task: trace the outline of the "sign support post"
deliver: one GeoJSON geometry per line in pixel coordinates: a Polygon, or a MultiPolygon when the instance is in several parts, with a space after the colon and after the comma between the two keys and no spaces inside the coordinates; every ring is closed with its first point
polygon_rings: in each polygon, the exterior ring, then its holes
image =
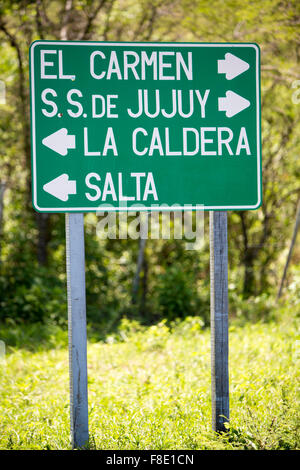
{"type": "Polygon", "coordinates": [[[212,427],[214,432],[222,432],[226,431],[225,423],[229,421],[229,387],[228,364],[228,253],[227,230],[227,211],[210,211],[210,269],[211,309],[211,373],[212,395],[212,427]]]}
{"type": "Polygon", "coordinates": [[[71,430],[72,448],[81,448],[87,445],[89,437],[88,430],[88,406],[87,383],[87,344],[86,321],[85,267],[84,240],[84,226],[83,213],[66,213],[66,253],[67,275],[68,297],[68,314],[69,348],[70,386],[70,408],[71,430]]]}

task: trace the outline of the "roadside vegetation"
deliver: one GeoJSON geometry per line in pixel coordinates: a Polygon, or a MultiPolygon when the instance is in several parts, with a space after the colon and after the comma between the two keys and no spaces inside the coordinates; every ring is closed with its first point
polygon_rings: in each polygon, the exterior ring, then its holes
{"type": "MultiPolygon", "coordinates": [[[[90,448],[102,449],[300,449],[299,367],[300,353],[299,320],[299,302],[291,308],[283,305],[276,310],[276,321],[249,323],[232,320],[229,332],[230,348],[230,401],[231,417],[228,433],[218,436],[211,431],[210,371],[210,333],[199,316],[191,317],[168,324],[164,321],[148,327],[124,318],[118,330],[101,341],[91,332],[88,349],[90,448]]],[[[1,387],[0,398],[0,449],[69,449],[69,398],[67,333],[66,328],[37,326],[33,328],[11,327],[2,329],[1,336],[17,345],[8,347],[5,360],[1,361],[0,372],[1,387]]]]}

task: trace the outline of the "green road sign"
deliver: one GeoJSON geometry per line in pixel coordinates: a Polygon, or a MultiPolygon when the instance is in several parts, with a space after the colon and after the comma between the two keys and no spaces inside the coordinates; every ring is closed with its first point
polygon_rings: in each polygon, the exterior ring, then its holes
{"type": "Polygon", "coordinates": [[[240,210],[259,208],[261,201],[260,84],[260,53],[257,44],[153,43],[126,43],[47,41],[35,41],[30,48],[33,206],[39,212],[58,212],[110,210],[126,210],[138,205],[140,210],[163,210],[171,206],[175,209],[240,210]]]}

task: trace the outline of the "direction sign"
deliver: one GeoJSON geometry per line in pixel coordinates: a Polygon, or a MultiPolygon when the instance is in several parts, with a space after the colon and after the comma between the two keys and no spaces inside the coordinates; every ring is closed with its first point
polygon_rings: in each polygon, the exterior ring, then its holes
{"type": "Polygon", "coordinates": [[[138,204],[140,210],[189,209],[203,208],[208,210],[255,209],[261,205],[260,81],[260,53],[257,44],[154,43],[124,43],[53,41],[36,41],[30,47],[33,206],[39,212],[84,212],[102,210],[128,210],[138,204]]]}

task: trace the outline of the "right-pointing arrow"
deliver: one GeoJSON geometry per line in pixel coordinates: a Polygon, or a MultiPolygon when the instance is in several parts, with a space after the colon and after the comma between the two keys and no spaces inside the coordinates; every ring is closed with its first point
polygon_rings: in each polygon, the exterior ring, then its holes
{"type": "Polygon", "coordinates": [[[62,128],[57,131],[46,137],[42,141],[43,145],[58,153],[63,156],[67,155],[69,149],[75,149],[75,135],[68,135],[68,131],[66,128],[62,128]]]}
{"type": "Polygon", "coordinates": [[[43,185],[43,189],[48,193],[64,202],[68,201],[69,195],[72,194],[76,194],[76,180],[69,180],[69,174],[62,174],[49,182],[43,185]]]}
{"type": "Polygon", "coordinates": [[[234,91],[227,91],[226,93],[226,97],[224,97],[218,98],[218,107],[219,111],[225,111],[227,117],[231,117],[237,114],[250,106],[250,101],[233,92],[234,91]]]}
{"type": "Polygon", "coordinates": [[[227,80],[231,80],[242,73],[248,70],[250,66],[249,65],[248,63],[230,53],[226,53],[225,56],[225,60],[218,60],[218,72],[219,74],[224,73],[226,77],[227,80]]]}

